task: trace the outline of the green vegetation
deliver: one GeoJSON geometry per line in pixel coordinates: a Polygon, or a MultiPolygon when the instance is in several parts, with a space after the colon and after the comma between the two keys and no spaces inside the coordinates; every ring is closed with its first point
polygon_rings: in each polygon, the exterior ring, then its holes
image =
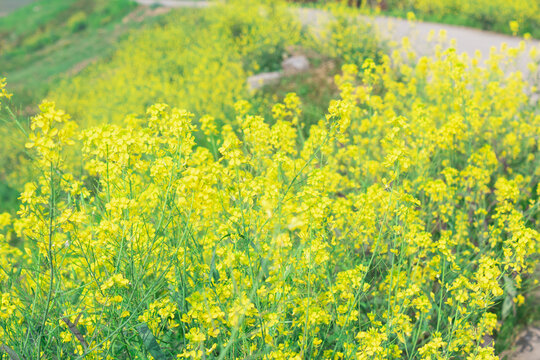
{"type": "MultiPolygon", "coordinates": [[[[414,55],[405,48],[381,59],[381,64],[367,58],[360,66],[346,64],[335,81],[339,94],[332,100],[324,117],[310,127],[307,138],[299,130],[302,107],[295,93],[272,106],[272,120],[254,114],[247,101],[235,102],[233,116],[221,120],[161,104],[150,105],[145,114],[127,117],[115,123],[97,122],[91,129],[79,129],[74,121],[51,102],[41,104],[41,113],[33,118],[27,146],[40,173],[25,186],[17,216],[0,216],[0,338],[8,350],[26,358],[45,358],[220,359],[254,358],[289,359],[431,360],[444,358],[498,360],[494,346],[482,345],[485,336],[507,336],[508,328],[497,325],[500,320],[513,323],[534,280],[530,275],[539,261],[538,222],[540,116],[526,94],[533,89],[519,74],[504,74],[494,57],[490,69],[479,68],[449,49],[411,64],[414,55]],[[200,131],[212,146],[198,146],[194,137],[200,131]]],[[[196,55],[214,57],[210,50],[196,55]]],[[[227,15],[225,7],[215,14],[227,15]]]]}
{"type": "Polygon", "coordinates": [[[17,95],[17,102],[21,107],[34,106],[41,100],[56,81],[67,73],[76,71],[91,61],[109,54],[118,38],[134,25],[130,23],[123,23],[122,21],[136,6],[131,0],[42,0],[22,8],[5,17],[0,18],[0,75],[9,77],[12,91],[17,95]]]}
{"type": "MultiPolygon", "coordinates": [[[[280,6],[268,6],[265,13],[259,13],[252,7],[240,3],[231,8],[179,9],[171,12],[152,24],[116,42],[112,41],[107,44],[108,50],[101,48],[94,53],[95,47],[103,45],[103,32],[109,35],[117,31],[119,24],[90,26],[71,35],[78,40],[65,47],[53,45],[19,54],[19,58],[39,59],[20,69],[17,65],[22,61],[10,62],[10,66],[17,69],[10,75],[10,88],[15,90],[15,106],[21,102],[35,106],[43,96],[55,100],[73,116],[82,128],[104,122],[121,123],[128,114],[142,115],[147,107],[156,102],[173,103],[189,109],[198,115],[208,114],[217,118],[220,124],[234,115],[234,103],[241,99],[246,99],[267,118],[271,118],[270,104],[283,99],[288,92],[297,91],[304,102],[303,122],[306,135],[310,126],[322,118],[330,100],[337,92],[332,80],[343,63],[352,61],[361,62],[365,57],[381,58],[382,48],[371,28],[341,16],[316,38],[305,32],[289,12],[280,6]],[[278,84],[249,94],[246,84],[247,77],[254,73],[278,70],[284,57],[296,50],[309,53],[313,66],[309,73],[285,78],[278,84]],[[96,56],[100,57],[78,73],[74,73],[72,65],[83,59],[81,64],[86,65],[96,56]],[[44,51],[50,52],[48,59],[40,59],[38,55],[44,51]],[[111,55],[104,57],[103,51],[109,51],[111,55]],[[74,51],[75,46],[83,49],[74,51]]],[[[24,140],[15,124],[11,122],[0,128],[0,132],[11,134],[11,141],[0,144],[1,164],[0,178],[6,184],[0,192],[11,200],[4,203],[4,209],[14,209],[16,205],[13,199],[26,181],[34,176],[30,167],[25,165],[29,159],[23,146],[24,140]]],[[[51,28],[51,34],[66,31],[61,22],[60,28],[51,28]]],[[[43,24],[56,22],[41,14],[43,24]]],[[[22,128],[29,127],[24,119],[22,128]]],[[[197,136],[203,144],[206,140],[197,136]]]]}

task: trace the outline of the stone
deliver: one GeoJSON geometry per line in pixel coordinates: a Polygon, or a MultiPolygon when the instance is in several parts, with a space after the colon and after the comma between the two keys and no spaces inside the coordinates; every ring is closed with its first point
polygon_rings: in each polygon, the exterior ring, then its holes
{"type": "Polygon", "coordinates": [[[273,84],[277,83],[282,76],[282,72],[277,71],[275,72],[270,72],[262,73],[251,76],[247,79],[248,86],[250,90],[256,90],[261,88],[266,85],[273,84]]]}
{"type": "Polygon", "coordinates": [[[297,55],[286,59],[282,62],[282,67],[284,72],[288,74],[293,74],[303,72],[308,70],[310,66],[309,61],[306,56],[301,55],[297,55]]]}

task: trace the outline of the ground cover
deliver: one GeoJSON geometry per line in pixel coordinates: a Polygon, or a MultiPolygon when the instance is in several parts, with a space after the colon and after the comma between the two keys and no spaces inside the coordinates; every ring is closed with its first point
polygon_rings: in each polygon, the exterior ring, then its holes
{"type": "Polygon", "coordinates": [[[18,101],[21,106],[36,105],[45,95],[49,86],[63,74],[85,60],[99,58],[110,51],[114,38],[122,32],[118,27],[122,20],[136,6],[133,2],[126,0],[112,2],[106,1],[71,0],[55,0],[51,1],[37,1],[12,13],[8,16],[0,18],[0,42],[2,49],[0,56],[0,68],[3,76],[10,76],[13,91],[17,94],[18,101]]]}

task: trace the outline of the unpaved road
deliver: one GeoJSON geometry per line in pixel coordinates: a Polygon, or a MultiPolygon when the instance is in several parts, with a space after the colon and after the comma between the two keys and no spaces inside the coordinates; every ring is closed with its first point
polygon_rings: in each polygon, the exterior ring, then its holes
{"type": "MultiPolygon", "coordinates": [[[[455,39],[457,43],[456,50],[460,53],[464,52],[473,57],[477,50],[485,57],[488,56],[492,47],[499,48],[504,43],[513,48],[518,47],[521,40],[521,38],[475,29],[458,26],[425,22],[412,22],[402,19],[379,16],[375,17],[361,17],[366,21],[375,25],[383,38],[400,42],[403,37],[409,37],[412,47],[421,55],[429,55],[433,50],[433,46],[426,41],[432,31],[436,36],[442,31],[446,32],[448,40],[455,39]]],[[[328,13],[323,10],[315,9],[303,8],[298,10],[299,17],[302,23],[308,25],[318,27],[324,24],[330,18],[328,13]]],[[[536,40],[528,41],[528,46],[540,46],[540,41],[536,40]]]]}
{"type": "Polygon", "coordinates": [[[178,8],[183,7],[206,7],[210,5],[210,1],[190,1],[176,0],[178,1],[172,0],[161,0],[157,1],[151,0],[134,0],[139,4],[148,6],[153,5],[158,5],[168,7],[178,8]]]}
{"type": "Polygon", "coordinates": [[[35,1],[36,0],[0,0],[0,17],[4,16],[8,14],[13,11],[14,11],[35,1]]]}
{"type": "MultiPolygon", "coordinates": [[[[448,40],[455,39],[458,53],[466,52],[469,56],[473,57],[478,50],[484,59],[488,57],[492,47],[500,49],[502,44],[506,44],[508,47],[515,48],[519,46],[521,38],[475,29],[458,26],[425,22],[411,22],[401,19],[378,16],[379,17],[363,17],[363,19],[376,25],[382,38],[400,43],[403,37],[408,37],[413,48],[419,55],[431,55],[433,51],[433,44],[426,41],[431,31],[437,36],[441,30],[446,32],[448,40]]],[[[299,8],[294,10],[303,24],[312,27],[316,30],[321,28],[331,17],[327,11],[308,8],[299,8]]],[[[156,0],[135,0],[141,4],[146,5],[157,4],[169,7],[205,7],[210,5],[211,1],[156,0]]],[[[528,40],[527,45],[527,50],[518,60],[518,69],[525,71],[529,60],[528,51],[531,47],[540,47],[540,40],[528,40]]]]}

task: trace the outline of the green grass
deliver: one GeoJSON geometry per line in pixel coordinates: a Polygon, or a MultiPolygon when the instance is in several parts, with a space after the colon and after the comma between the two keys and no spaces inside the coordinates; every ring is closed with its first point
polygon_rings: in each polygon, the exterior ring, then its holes
{"type": "Polygon", "coordinates": [[[109,54],[117,40],[130,29],[141,24],[121,21],[137,6],[130,0],[107,1],[103,0],[48,0],[39,1],[18,10],[0,19],[0,43],[3,50],[0,56],[0,76],[9,78],[11,91],[16,95],[17,105],[25,109],[27,113],[32,113],[35,106],[55,83],[59,79],[80,69],[94,59],[103,57],[109,54]]]}

